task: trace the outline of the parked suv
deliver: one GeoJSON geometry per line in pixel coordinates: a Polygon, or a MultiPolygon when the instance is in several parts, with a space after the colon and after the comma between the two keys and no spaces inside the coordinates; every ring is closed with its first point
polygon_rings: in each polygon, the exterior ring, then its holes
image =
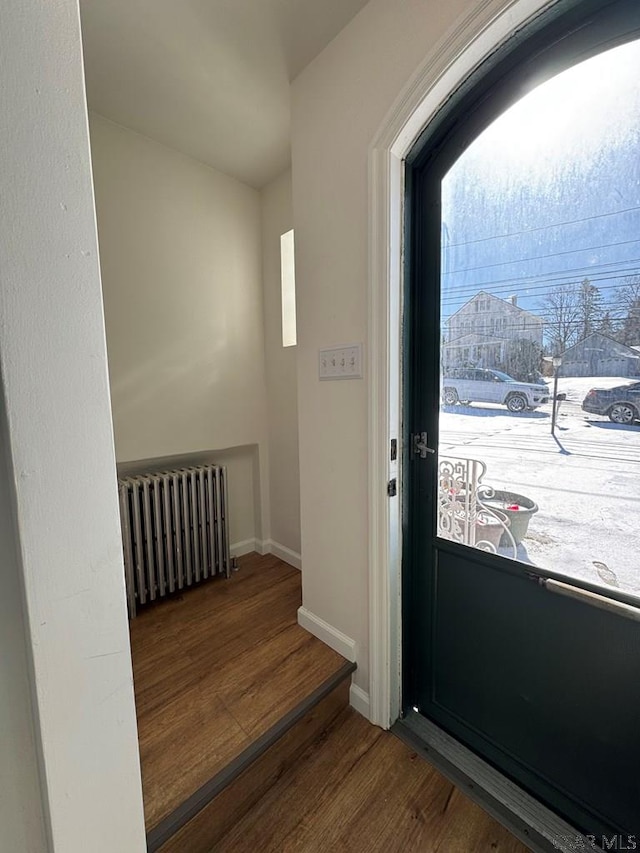
{"type": "Polygon", "coordinates": [[[510,411],[515,413],[536,408],[549,401],[549,391],[546,385],[520,382],[499,370],[475,368],[455,368],[445,372],[442,382],[442,399],[445,405],[453,405],[457,403],[484,402],[504,404],[510,411]]]}
{"type": "Polygon", "coordinates": [[[582,409],[587,412],[603,415],[607,415],[612,422],[624,425],[632,424],[639,419],[640,405],[640,381],[635,383],[618,386],[610,389],[604,389],[592,388],[587,394],[582,403],[582,409]]]}

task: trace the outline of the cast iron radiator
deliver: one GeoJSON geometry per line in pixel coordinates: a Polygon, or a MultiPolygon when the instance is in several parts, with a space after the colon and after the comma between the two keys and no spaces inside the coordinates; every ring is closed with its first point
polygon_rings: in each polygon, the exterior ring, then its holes
{"type": "Polygon", "coordinates": [[[226,467],[210,465],[125,477],[118,480],[127,598],[130,619],[136,615],[137,607],[219,574],[230,577],[231,565],[229,546],[227,479],[226,467]]]}

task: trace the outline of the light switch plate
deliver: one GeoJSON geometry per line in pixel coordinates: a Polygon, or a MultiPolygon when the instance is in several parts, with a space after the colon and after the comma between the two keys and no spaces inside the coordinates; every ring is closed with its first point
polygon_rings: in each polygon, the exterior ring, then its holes
{"type": "Polygon", "coordinates": [[[319,376],[320,380],[357,379],[362,377],[362,344],[352,344],[341,347],[319,350],[319,376]]]}

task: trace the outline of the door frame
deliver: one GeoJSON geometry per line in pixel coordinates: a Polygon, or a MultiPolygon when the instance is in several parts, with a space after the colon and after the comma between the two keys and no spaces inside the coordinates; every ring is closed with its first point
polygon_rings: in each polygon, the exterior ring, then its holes
{"type": "Polygon", "coordinates": [[[396,460],[391,461],[391,440],[400,441],[402,434],[402,313],[404,217],[404,161],[421,133],[453,91],[515,32],[561,0],[484,0],[440,40],[402,91],[375,136],[368,153],[369,169],[368,383],[369,605],[369,720],[386,729],[399,717],[401,703],[402,628],[401,617],[401,583],[403,474],[400,448],[396,460]],[[397,481],[397,497],[388,497],[387,484],[394,477],[397,481]]]}

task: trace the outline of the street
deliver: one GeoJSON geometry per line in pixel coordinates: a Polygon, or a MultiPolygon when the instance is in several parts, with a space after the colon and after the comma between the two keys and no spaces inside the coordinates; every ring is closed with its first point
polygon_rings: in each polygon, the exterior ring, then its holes
{"type": "Polygon", "coordinates": [[[640,425],[619,426],[602,417],[584,413],[579,405],[591,387],[612,387],[627,381],[622,379],[560,379],[559,392],[567,393],[567,400],[560,405],[555,434],[551,435],[551,402],[532,412],[511,415],[504,406],[484,404],[443,407],[440,416],[440,455],[477,459],[485,463],[487,470],[483,483],[498,489],[518,493],[535,501],[540,510],[532,517],[526,537],[518,549],[518,559],[603,586],[614,586],[640,596],[640,552],[637,546],[637,534],[640,515],[640,425]]]}

